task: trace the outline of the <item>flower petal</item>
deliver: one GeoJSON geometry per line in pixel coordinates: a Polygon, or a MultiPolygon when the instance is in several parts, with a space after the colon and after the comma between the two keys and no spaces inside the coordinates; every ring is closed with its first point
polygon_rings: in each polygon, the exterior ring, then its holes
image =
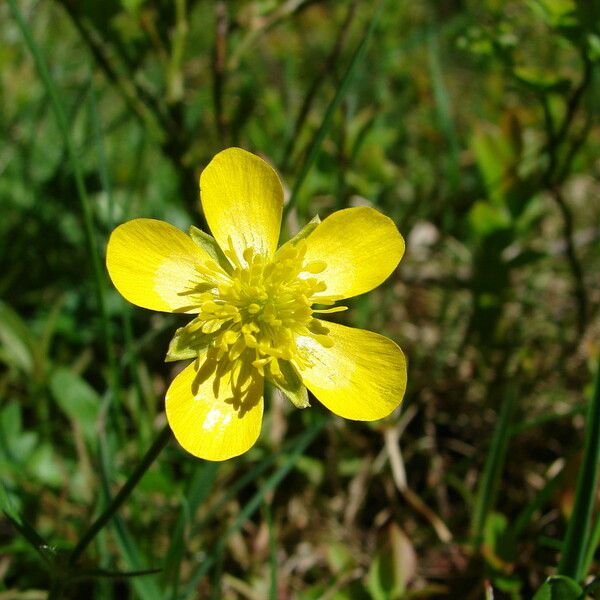
{"type": "Polygon", "coordinates": [[[242,257],[244,250],[249,247],[253,248],[256,254],[274,255],[279,237],[283,202],[283,187],[277,174],[271,166],[259,157],[239,148],[229,148],[216,155],[203,171],[200,178],[201,201],[207,221],[213,235],[223,250],[229,250],[229,237],[238,256],[242,257]]]}
{"type": "Polygon", "coordinates": [[[235,399],[226,375],[220,378],[219,385],[215,386],[215,375],[198,384],[198,361],[194,361],[179,374],[170,385],[166,395],[166,413],[169,424],[176,438],[182,447],[190,453],[200,458],[215,461],[222,461],[244,453],[254,445],[260,433],[263,413],[263,378],[253,380],[247,395],[241,404],[235,399]],[[214,393],[218,386],[218,394],[214,393]]]}
{"type": "Polygon", "coordinates": [[[198,272],[196,266],[211,259],[209,255],[195,244],[190,237],[175,227],[165,222],[152,219],[136,219],[121,224],[112,232],[107,248],[106,264],[110,277],[118,291],[130,302],[139,306],[153,310],[169,312],[199,312],[198,308],[190,305],[189,291],[198,283],[198,272]]]}
{"type": "Polygon", "coordinates": [[[297,343],[299,348],[305,355],[309,362],[308,366],[299,365],[299,370],[305,384],[318,400],[334,413],[347,419],[369,421],[380,419],[390,414],[401,402],[405,391],[407,378],[406,361],[402,350],[390,339],[372,332],[321,321],[321,325],[330,331],[327,336],[334,344],[327,348],[313,338],[307,336],[297,337],[297,343]]]}
{"type": "Polygon", "coordinates": [[[404,254],[404,241],[392,220],[368,206],[338,210],[322,221],[306,239],[307,247],[305,262],[324,261],[327,267],[318,277],[328,285],[322,296],[340,296],[340,299],[355,296],[368,291],[381,284],[393,271],[404,254]]]}

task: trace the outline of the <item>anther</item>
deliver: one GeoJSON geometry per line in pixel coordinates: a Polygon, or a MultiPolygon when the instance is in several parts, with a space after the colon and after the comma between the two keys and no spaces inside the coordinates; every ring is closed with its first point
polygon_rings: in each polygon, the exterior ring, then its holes
{"type": "Polygon", "coordinates": [[[324,261],[320,261],[312,261],[304,265],[303,271],[308,272],[315,274],[321,273],[326,269],[327,265],[324,261]]]}

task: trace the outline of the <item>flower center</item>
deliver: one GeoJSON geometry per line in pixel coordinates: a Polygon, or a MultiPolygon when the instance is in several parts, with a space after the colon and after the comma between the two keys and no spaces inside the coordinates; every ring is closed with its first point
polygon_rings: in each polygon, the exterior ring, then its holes
{"type": "Polygon", "coordinates": [[[314,303],[330,305],[340,298],[325,295],[326,285],[317,275],[327,269],[323,261],[305,262],[306,242],[302,240],[296,243],[284,245],[271,260],[264,256],[255,254],[252,248],[247,248],[239,258],[232,246],[225,252],[230,264],[225,268],[210,260],[198,268],[201,279],[191,298],[200,308],[199,314],[188,326],[189,333],[198,332],[197,337],[203,348],[208,348],[204,369],[207,377],[215,371],[223,373],[228,370],[241,369],[240,377],[247,379],[255,369],[261,376],[282,377],[280,361],[293,361],[296,365],[303,364],[307,359],[296,345],[296,336],[311,336],[327,347],[332,345],[327,329],[313,316],[313,312],[336,312],[346,307],[337,307],[321,310],[311,308],[314,303]]]}

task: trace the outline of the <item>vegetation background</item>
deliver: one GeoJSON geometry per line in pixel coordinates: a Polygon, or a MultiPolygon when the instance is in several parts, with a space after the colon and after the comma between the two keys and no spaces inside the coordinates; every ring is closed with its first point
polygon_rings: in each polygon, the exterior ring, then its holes
{"type": "Polygon", "coordinates": [[[529,598],[554,573],[569,576],[546,583],[536,597],[568,600],[594,594],[600,526],[594,507],[600,433],[600,399],[592,384],[600,349],[600,120],[600,3],[596,0],[461,0],[406,2],[275,0],[9,0],[0,4],[0,502],[0,599],[74,598],[173,598],[272,599],[529,598]],[[407,240],[407,256],[382,288],[354,300],[339,320],[387,334],[401,344],[409,359],[409,386],[402,409],[384,422],[362,424],[333,419],[318,402],[304,412],[273,395],[258,444],[246,455],[219,465],[195,460],[171,441],[159,454],[165,389],[180,365],[163,363],[170,336],[186,317],[151,313],[128,305],[111,286],[102,263],[107,236],[117,223],[139,216],[161,218],[179,226],[200,225],[197,176],[215,153],[233,144],[261,154],[279,169],[291,195],[285,234],[291,235],[317,212],[322,217],[342,207],[369,203],[392,217],[407,240]],[[86,540],[89,527],[145,457],[153,463],[107,525],[86,540]]]}

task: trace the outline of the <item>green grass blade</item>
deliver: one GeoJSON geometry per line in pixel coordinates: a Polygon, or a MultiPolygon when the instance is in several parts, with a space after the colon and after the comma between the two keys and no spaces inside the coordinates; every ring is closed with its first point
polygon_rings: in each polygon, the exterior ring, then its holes
{"type": "Polygon", "coordinates": [[[583,563],[582,572],[584,577],[588,574],[593,563],[596,551],[600,543],[600,519],[597,515],[589,539],[583,563]]]}
{"type": "Polygon", "coordinates": [[[371,19],[365,31],[361,40],[353,54],[335,94],[326,111],[323,121],[311,141],[308,152],[293,186],[289,200],[284,209],[284,215],[288,213],[296,204],[299,192],[320,151],[322,143],[332,124],[335,113],[346,93],[354,76],[358,66],[364,59],[368,45],[385,2],[380,0],[373,11],[371,19]]]}
{"type": "Polygon", "coordinates": [[[583,403],[572,407],[564,411],[556,413],[548,412],[550,413],[540,415],[528,420],[516,423],[510,427],[510,436],[513,437],[531,429],[537,428],[557,420],[566,419],[576,415],[585,413],[587,408],[583,403]]]}
{"type": "Polygon", "coordinates": [[[94,569],[81,572],[78,576],[73,579],[73,581],[108,579],[114,579],[118,580],[123,579],[131,579],[139,577],[144,577],[156,574],[161,571],[158,569],[148,569],[136,571],[118,572],[120,571],[110,571],[103,569],[94,569]]]}
{"type": "Polygon", "coordinates": [[[98,171],[102,187],[107,197],[107,225],[110,231],[114,227],[113,212],[114,205],[113,198],[111,180],[109,172],[108,163],[102,130],[101,118],[99,112],[98,102],[95,88],[92,81],[89,92],[89,110],[95,145],[98,162],[98,171]]]}
{"type": "Polygon", "coordinates": [[[214,550],[206,556],[203,563],[191,578],[186,587],[185,598],[192,597],[198,583],[209,571],[224,550],[226,543],[230,536],[237,532],[262,504],[266,495],[274,490],[288,474],[296,464],[306,449],[324,427],[329,419],[321,418],[302,434],[289,454],[283,458],[282,463],[257,491],[251,499],[247,502],[234,521],[222,535],[214,550]]]}
{"type": "Polygon", "coordinates": [[[535,495],[529,503],[522,509],[514,520],[514,524],[511,528],[510,533],[514,541],[517,542],[521,535],[532,520],[535,513],[540,510],[552,499],[558,488],[563,476],[563,471],[561,470],[547,481],[544,485],[535,495]]]}
{"type": "Polygon", "coordinates": [[[495,428],[482,475],[479,482],[475,503],[471,528],[474,543],[478,546],[481,541],[486,520],[488,515],[494,504],[505,461],[510,433],[510,423],[518,395],[518,391],[513,385],[509,385],[505,391],[497,424],[495,428]]]}
{"type": "Polygon", "coordinates": [[[596,374],[594,391],[589,408],[586,423],[587,423],[583,461],[578,477],[575,500],[572,514],[568,524],[558,569],[559,574],[564,575],[579,582],[585,575],[584,568],[588,551],[588,540],[592,541],[589,534],[592,520],[592,513],[598,478],[598,469],[600,458],[600,360],[596,374]]]}

